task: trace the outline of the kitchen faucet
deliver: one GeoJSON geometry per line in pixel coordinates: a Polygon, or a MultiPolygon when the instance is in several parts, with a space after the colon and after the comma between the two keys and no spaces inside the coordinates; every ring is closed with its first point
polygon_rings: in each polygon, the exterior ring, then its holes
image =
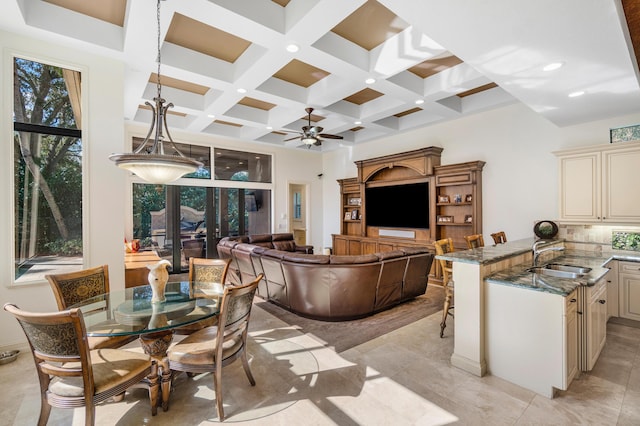
{"type": "Polygon", "coordinates": [[[538,259],[541,254],[548,251],[562,251],[566,248],[562,247],[552,247],[540,249],[538,247],[543,244],[548,243],[548,241],[544,240],[539,240],[533,243],[532,250],[533,254],[532,265],[533,267],[537,266],[538,259]]]}

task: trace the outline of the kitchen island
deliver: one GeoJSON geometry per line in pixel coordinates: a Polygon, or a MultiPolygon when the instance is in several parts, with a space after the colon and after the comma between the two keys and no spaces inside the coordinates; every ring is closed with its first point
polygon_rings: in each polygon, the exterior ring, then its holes
{"type": "MultiPolygon", "coordinates": [[[[535,241],[531,238],[471,250],[449,253],[436,257],[453,262],[455,311],[454,352],[451,359],[453,365],[480,376],[488,372],[552,398],[555,389],[566,389],[580,367],[594,363],[604,342],[607,313],[606,306],[606,263],[613,258],[591,252],[567,251],[548,251],[541,255],[538,264],[542,265],[551,261],[592,268],[587,274],[573,279],[544,276],[527,271],[532,265],[532,246],[535,241]],[[590,341],[591,358],[584,354],[585,359],[579,360],[580,343],[586,347],[587,341],[578,337],[594,331],[598,323],[597,338],[590,341]],[[592,323],[577,320],[579,303],[592,307],[594,311],[590,316],[592,323]]],[[[548,241],[545,247],[563,247],[563,240],[548,241]]]]}

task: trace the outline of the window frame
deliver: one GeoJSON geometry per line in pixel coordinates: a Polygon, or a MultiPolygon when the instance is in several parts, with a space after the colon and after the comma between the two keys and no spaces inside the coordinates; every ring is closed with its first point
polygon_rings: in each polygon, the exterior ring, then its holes
{"type": "MultiPolygon", "coordinates": [[[[16,242],[15,233],[16,222],[15,211],[15,205],[17,201],[15,197],[14,161],[16,153],[14,147],[14,121],[13,117],[14,81],[13,65],[17,58],[78,72],[82,76],[80,84],[81,121],[82,123],[80,140],[82,152],[81,166],[82,170],[81,198],[82,208],[82,261],[77,270],[87,268],[90,263],[89,255],[90,229],[88,207],[91,203],[89,189],[89,162],[90,154],[89,131],[90,123],[88,111],[88,80],[89,70],[87,66],[83,66],[76,63],[53,58],[14,49],[6,49],[3,56],[2,69],[4,94],[9,92],[12,96],[5,96],[3,107],[4,115],[2,119],[4,124],[6,140],[11,142],[6,143],[5,168],[9,184],[5,198],[8,207],[6,211],[7,217],[5,230],[7,237],[7,244],[3,250],[7,250],[5,267],[4,281],[7,288],[18,288],[48,282],[43,278],[36,278],[21,282],[16,282],[15,271],[16,257],[15,246],[16,242]]],[[[55,134],[54,130],[48,134],[55,134]]],[[[65,272],[71,270],[66,268],[65,272]]]]}

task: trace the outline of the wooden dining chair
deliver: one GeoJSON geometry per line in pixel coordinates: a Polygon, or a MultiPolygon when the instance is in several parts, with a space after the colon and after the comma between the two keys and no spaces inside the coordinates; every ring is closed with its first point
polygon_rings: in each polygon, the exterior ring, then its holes
{"type": "MultiPolygon", "coordinates": [[[[214,285],[220,285],[224,286],[227,282],[227,275],[231,259],[215,259],[197,258],[191,257],[189,260],[189,273],[188,277],[192,291],[197,292],[200,290],[206,290],[213,289],[214,285]]],[[[181,335],[188,335],[203,328],[215,325],[217,321],[217,317],[212,317],[207,319],[183,326],[175,329],[173,333],[181,335]]],[[[198,315],[197,307],[190,315],[198,315]]]]}
{"type": "Polygon", "coordinates": [[[38,425],[46,425],[52,408],[70,408],[85,407],[85,425],[95,425],[95,406],[113,397],[124,394],[125,390],[140,383],[144,379],[149,380],[149,395],[152,407],[157,403],[158,395],[157,363],[147,354],[120,349],[90,349],[87,344],[85,324],[82,313],[78,308],[50,313],[33,313],[22,310],[13,304],[7,303],[3,308],[17,319],[27,338],[37,369],[37,373],[40,385],[41,403],[38,425]]]}
{"type": "Polygon", "coordinates": [[[217,325],[197,331],[171,347],[168,352],[169,363],[171,370],[192,373],[212,372],[215,392],[217,414],[220,421],[224,420],[222,382],[222,368],[232,363],[238,359],[242,360],[243,367],[251,385],[255,387],[255,380],[251,372],[246,353],[246,341],[253,300],[259,282],[264,274],[260,274],[253,282],[238,286],[226,286],[222,298],[217,325]]]}
{"type": "MultiPolygon", "coordinates": [[[[443,309],[443,317],[440,325],[441,327],[440,337],[443,337],[446,324],[447,316],[450,315],[453,317],[451,310],[453,307],[454,283],[452,279],[452,262],[438,258],[441,267],[443,278],[443,286],[445,291],[445,295],[443,309]]],[[[437,240],[434,244],[436,255],[442,255],[455,251],[452,238],[444,238],[446,239],[437,240]]]]}
{"type": "Polygon", "coordinates": [[[189,281],[193,283],[196,282],[200,285],[205,285],[208,283],[218,283],[224,285],[226,284],[228,270],[231,259],[213,259],[197,258],[191,257],[189,260],[189,281]]]}
{"type": "Polygon", "coordinates": [[[507,242],[507,240],[505,232],[501,231],[494,233],[491,234],[495,244],[499,244],[507,242]]]}
{"type": "Polygon", "coordinates": [[[466,242],[469,249],[472,249],[480,247],[484,247],[484,243],[483,236],[482,234],[473,234],[475,235],[464,236],[464,238],[466,242]]]}
{"type": "MultiPolygon", "coordinates": [[[[59,311],[65,310],[72,306],[91,298],[109,293],[109,278],[108,265],[103,265],[78,271],[68,273],[52,274],[45,275],[55,296],[59,311]]],[[[118,348],[137,339],[136,335],[130,336],[96,337],[88,337],[88,341],[90,349],[104,348],[118,348]]],[[[107,299],[105,299],[104,305],[95,307],[98,309],[104,309],[108,316],[110,311],[107,305],[107,299]]]]}

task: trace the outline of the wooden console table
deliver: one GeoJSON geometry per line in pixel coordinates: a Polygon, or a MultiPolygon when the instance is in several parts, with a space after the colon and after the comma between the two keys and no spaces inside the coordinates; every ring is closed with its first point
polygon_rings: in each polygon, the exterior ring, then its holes
{"type": "Polygon", "coordinates": [[[155,263],[161,260],[156,251],[140,251],[142,252],[130,253],[125,253],[125,288],[134,287],[148,284],[148,276],[149,270],[146,265],[155,263]]]}

